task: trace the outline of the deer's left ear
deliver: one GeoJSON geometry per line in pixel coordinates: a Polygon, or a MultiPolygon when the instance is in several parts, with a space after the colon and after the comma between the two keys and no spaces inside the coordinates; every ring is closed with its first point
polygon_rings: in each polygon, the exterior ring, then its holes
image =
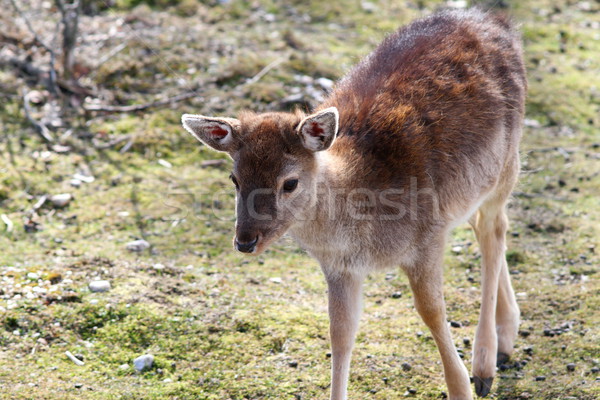
{"type": "Polygon", "coordinates": [[[237,136],[241,125],[239,120],[232,118],[225,118],[207,117],[200,115],[184,114],[182,117],[182,123],[185,129],[202,142],[215,150],[225,152],[231,153],[238,149],[239,143],[237,136]]]}
{"type": "Polygon", "coordinates": [[[339,114],[336,107],[330,107],[309,116],[303,119],[298,126],[298,132],[305,147],[314,152],[326,150],[331,146],[336,137],[339,126],[339,114]]]}

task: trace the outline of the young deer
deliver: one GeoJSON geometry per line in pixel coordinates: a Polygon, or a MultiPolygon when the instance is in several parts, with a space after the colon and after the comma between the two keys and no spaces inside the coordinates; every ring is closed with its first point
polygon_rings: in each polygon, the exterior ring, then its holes
{"type": "Polygon", "coordinates": [[[320,263],[328,285],[332,363],[331,399],[346,399],[350,360],[361,309],[361,285],[369,271],[400,265],[409,278],[417,311],[431,331],[440,353],[450,399],[472,399],[469,375],[454,346],[446,317],[443,289],[442,259],[445,241],[451,229],[467,219],[473,227],[482,252],[481,311],[474,344],[472,372],[477,395],[484,396],[490,391],[497,361],[505,361],[512,353],[520,316],[505,261],[506,203],[518,177],[520,140],[526,87],[526,81],[519,38],[504,18],[477,10],[462,12],[445,11],[412,23],[386,38],[381,45],[346,76],[313,114],[291,113],[240,114],[239,119],[183,115],[182,124],[192,135],[213,149],[229,153],[235,163],[231,176],[237,191],[235,247],[241,252],[258,254],[287,231],[320,263]]]}

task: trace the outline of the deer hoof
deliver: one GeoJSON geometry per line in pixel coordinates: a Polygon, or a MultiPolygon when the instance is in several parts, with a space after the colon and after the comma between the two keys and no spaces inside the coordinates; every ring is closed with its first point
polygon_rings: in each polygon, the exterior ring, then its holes
{"type": "Polygon", "coordinates": [[[510,357],[509,355],[503,352],[498,352],[497,354],[497,358],[496,365],[499,366],[509,361],[510,357]]]}
{"type": "Polygon", "coordinates": [[[494,377],[485,378],[481,378],[476,376],[473,378],[475,389],[477,396],[481,397],[485,397],[490,392],[494,377]]]}

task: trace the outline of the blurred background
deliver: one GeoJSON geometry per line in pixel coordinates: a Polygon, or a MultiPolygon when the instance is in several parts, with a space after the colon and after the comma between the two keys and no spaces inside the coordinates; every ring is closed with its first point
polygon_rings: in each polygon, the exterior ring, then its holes
{"type": "MultiPolygon", "coordinates": [[[[227,177],[232,164],[224,155],[208,151],[180,127],[181,113],[232,116],[245,109],[257,111],[309,110],[321,102],[341,76],[398,26],[443,8],[463,8],[476,5],[511,15],[522,32],[530,86],[522,147],[523,172],[509,209],[511,225],[507,256],[523,319],[514,358],[500,369],[492,393],[496,399],[596,399],[600,397],[600,285],[598,281],[600,207],[600,1],[476,1],[78,0],[0,0],[0,394],[6,399],[327,399],[329,380],[329,348],[325,285],[317,264],[286,237],[258,258],[245,258],[232,250],[234,189],[227,177]]],[[[355,352],[349,392],[359,399],[443,398],[445,388],[437,351],[429,333],[414,311],[407,280],[398,270],[370,277],[365,286],[365,310],[355,352]]],[[[468,366],[479,303],[479,251],[470,227],[456,229],[447,250],[446,294],[455,341],[468,366]]]]}

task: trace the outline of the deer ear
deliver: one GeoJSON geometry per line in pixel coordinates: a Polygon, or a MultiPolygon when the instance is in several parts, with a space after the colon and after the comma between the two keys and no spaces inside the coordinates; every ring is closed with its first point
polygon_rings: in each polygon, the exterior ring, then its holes
{"type": "Polygon", "coordinates": [[[331,107],[311,115],[303,119],[298,126],[298,132],[305,147],[313,152],[326,150],[331,146],[338,132],[339,120],[339,114],[336,107],[331,107]]]}
{"type": "Polygon", "coordinates": [[[239,120],[231,118],[219,118],[207,117],[200,115],[184,114],[182,117],[182,123],[184,128],[195,137],[202,142],[215,150],[230,153],[236,150],[239,142],[236,137],[241,125],[239,120]]]}

